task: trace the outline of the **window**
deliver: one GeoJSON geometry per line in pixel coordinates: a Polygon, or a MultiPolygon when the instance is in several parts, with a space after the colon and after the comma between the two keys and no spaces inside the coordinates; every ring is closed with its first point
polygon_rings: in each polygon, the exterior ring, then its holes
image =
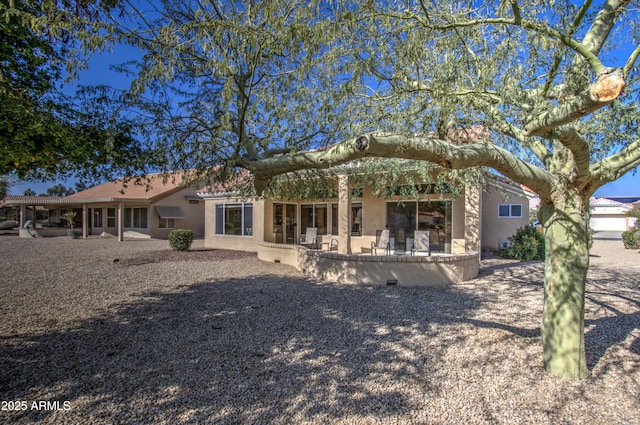
{"type": "Polygon", "coordinates": [[[351,203],[351,212],[350,216],[351,224],[351,236],[362,236],[362,204],[360,203],[351,203]]]}
{"type": "MultiPolygon", "coordinates": [[[[355,203],[351,203],[350,226],[352,236],[362,236],[363,216],[363,204],[359,202],[355,203]]],[[[332,235],[338,235],[339,233],[338,227],[339,223],[338,204],[334,202],[331,206],[331,229],[332,235]]]]}
{"type": "Polygon", "coordinates": [[[338,210],[338,204],[334,202],[331,206],[331,218],[332,222],[331,227],[331,234],[334,235],[339,235],[338,224],[339,219],[338,210]]]}
{"type": "Polygon", "coordinates": [[[414,238],[415,230],[428,231],[432,251],[450,254],[452,247],[452,201],[437,201],[423,201],[387,202],[387,225],[394,240],[393,248],[397,250],[410,250],[409,240],[414,238]]]}
{"type": "Polygon", "coordinates": [[[100,228],[103,226],[103,211],[101,208],[95,209],[94,207],[93,212],[93,227],[100,228]]]}
{"type": "Polygon", "coordinates": [[[300,227],[301,234],[305,234],[307,227],[316,227],[318,230],[317,235],[327,235],[328,229],[328,215],[327,204],[303,204],[301,207],[301,229],[300,227]]]}
{"type": "Polygon", "coordinates": [[[160,218],[159,221],[159,228],[162,229],[174,229],[175,227],[175,219],[171,218],[160,218]]]}
{"type": "Polygon", "coordinates": [[[505,218],[512,217],[522,217],[522,204],[504,204],[499,206],[499,217],[505,218]]]}
{"type": "Polygon", "coordinates": [[[125,208],[124,213],[124,228],[147,228],[147,207],[143,208],[125,208]]]}
{"type": "Polygon", "coordinates": [[[115,228],[116,226],[116,209],[114,208],[107,208],[107,227],[111,228],[115,228]]]}
{"type": "Polygon", "coordinates": [[[215,221],[216,219],[215,233],[221,235],[253,236],[253,207],[251,203],[229,203],[227,204],[216,204],[216,208],[215,221]]]}

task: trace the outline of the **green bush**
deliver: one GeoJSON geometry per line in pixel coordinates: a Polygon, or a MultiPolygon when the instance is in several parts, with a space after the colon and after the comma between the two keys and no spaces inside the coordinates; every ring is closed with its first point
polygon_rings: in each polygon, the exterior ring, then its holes
{"type": "Polygon", "coordinates": [[[634,228],[629,230],[622,233],[622,240],[625,248],[628,249],[639,249],[640,247],[637,240],[634,236],[638,233],[640,233],[640,229],[638,228],[634,228]]]}
{"type": "Polygon", "coordinates": [[[508,238],[510,245],[501,249],[500,254],[503,257],[515,259],[522,261],[544,260],[545,256],[545,244],[544,237],[537,227],[531,226],[525,226],[517,230],[516,234],[508,238]]]}
{"type": "Polygon", "coordinates": [[[176,251],[188,251],[193,241],[194,236],[192,231],[187,229],[177,229],[170,232],[168,236],[169,244],[172,249],[176,251]]]}

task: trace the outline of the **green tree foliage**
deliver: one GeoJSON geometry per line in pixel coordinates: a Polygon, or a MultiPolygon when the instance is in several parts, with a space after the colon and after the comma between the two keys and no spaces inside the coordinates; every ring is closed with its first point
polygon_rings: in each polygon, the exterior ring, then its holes
{"type": "Polygon", "coordinates": [[[75,193],[74,189],[65,187],[63,184],[57,184],[53,186],[48,188],[47,187],[46,194],[48,196],[56,196],[61,197],[69,195],[75,193]]]}
{"type": "Polygon", "coordinates": [[[338,165],[356,162],[362,167],[384,168],[392,180],[400,181],[409,159],[417,177],[442,176],[476,184],[479,173],[462,173],[468,169],[492,169],[537,192],[542,202],[539,215],[545,240],[545,305],[541,316],[545,367],[556,374],[573,378],[587,376],[584,343],[584,307],[588,252],[589,197],[602,186],[640,165],[638,65],[640,20],[637,4],[628,0],[572,1],[429,2],[421,1],[241,1],[207,0],[196,2],[178,1],[128,4],[83,3],[99,20],[76,16],[69,8],[51,8],[46,17],[53,31],[71,29],[83,48],[98,50],[119,42],[137,46],[143,53],[141,59],[122,68],[136,76],[130,94],[114,97],[119,111],[130,103],[137,115],[135,126],[153,145],[167,168],[196,170],[208,181],[233,179],[250,170],[257,195],[269,189],[280,176],[296,172],[308,177],[314,169],[336,169],[338,165]]]}
{"type": "MultiPolygon", "coordinates": [[[[56,25],[46,26],[46,19],[54,17],[43,10],[51,2],[29,2],[0,0],[0,105],[0,174],[10,174],[20,179],[36,179],[43,180],[72,175],[82,175],[96,179],[108,177],[115,173],[132,173],[144,168],[144,153],[135,139],[130,124],[114,115],[101,99],[71,98],[62,94],[60,87],[65,62],[71,46],[69,40],[70,28],[65,31],[55,31],[56,25]]],[[[89,16],[89,11],[70,7],[78,17],[89,16]]]]}

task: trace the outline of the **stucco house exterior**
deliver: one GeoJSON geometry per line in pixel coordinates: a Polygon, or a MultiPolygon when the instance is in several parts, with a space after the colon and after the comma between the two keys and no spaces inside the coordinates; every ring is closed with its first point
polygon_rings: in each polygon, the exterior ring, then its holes
{"type": "Polygon", "coordinates": [[[306,199],[292,200],[270,199],[245,199],[229,190],[214,191],[203,189],[198,194],[205,202],[205,247],[256,252],[259,258],[266,261],[285,263],[323,279],[354,283],[422,285],[427,275],[428,284],[440,284],[471,279],[478,274],[481,248],[498,249],[517,229],[529,224],[529,202],[535,195],[517,185],[497,180],[484,189],[478,186],[465,186],[461,195],[426,193],[418,199],[406,199],[390,194],[384,197],[374,196],[369,188],[356,186],[343,174],[334,196],[327,199],[306,199]],[[410,256],[416,231],[428,231],[432,256],[410,256]],[[372,247],[381,231],[389,230],[391,255],[372,255],[372,247]],[[316,228],[317,244],[312,251],[299,245],[309,228],[316,228]]]}
{"type": "Polygon", "coordinates": [[[64,234],[64,228],[67,224],[60,216],[66,212],[77,212],[74,221],[75,227],[81,230],[84,237],[106,233],[115,236],[122,240],[126,237],[166,239],[172,230],[178,228],[192,229],[195,237],[204,237],[204,202],[197,194],[197,189],[184,186],[182,173],[167,175],[157,174],[148,175],[145,179],[127,181],[120,179],[102,184],[65,197],[6,197],[5,204],[20,206],[20,226],[23,227],[27,217],[27,208],[44,207],[48,212],[48,226],[35,229],[42,236],[55,236],[64,234]]]}

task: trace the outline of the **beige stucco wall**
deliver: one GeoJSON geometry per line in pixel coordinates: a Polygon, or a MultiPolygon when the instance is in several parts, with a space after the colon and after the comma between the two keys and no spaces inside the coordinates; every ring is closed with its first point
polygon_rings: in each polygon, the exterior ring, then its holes
{"type": "Polygon", "coordinates": [[[205,234],[205,211],[204,202],[197,195],[195,190],[191,189],[184,189],[160,200],[150,205],[148,213],[149,214],[148,221],[151,238],[167,239],[169,234],[173,229],[159,229],[160,218],[154,207],[161,206],[180,207],[186,219],[175,219],[175,229],[187,229],[192,230],[195,238],[202,238],[205,234]],[[199,199],[198,204],[191,204],[188,199],[199,199]]]}
{"type": "MultiPolygon", "coordinates": [[[[338,235],[330,234],[333,227],[331,209],[333,204],[338,204],[338,200],[318,201],[307,200],[299,202],[265,200],[253,201],[254,225],[253,237],[215,235],[215,205],[224,202],[237,202],[233,198],[219,197],[211,197],[205,199],[205,246],[212,248],[222,248],[257,252],[259,242],[276,243],[275,238],[273,218],[274,214],[274,203],[294,205],[297,219],[299,220],[302,204],[326,204],[328,213],[328,235],[319,235],[318,240],[325,242],[331,239],[337,239],[338,235]]],[[[362,205],[362,236],[350,236],[351,252],[357,254],[370,252],[371,244],[376,239],[376,231],[386,229],[387,202],[397,202],[399,199],[385,199],[374,196],[369,189],[364,189],[361,197],[355,197],[351,199],[351,203],[357,203],[362,205]]],[[[478,212],[473,212],[473,208],[479,208],[479,200],[475,198],[474,202],[466,202],[465,196],[460,196],[452,200],[452,254],[461,254],[471,251],[477,251],[480,244],[479,240],[480,226],[478,212]]],[[[450,195],[430,195],[423,198],[434,200],[451,199],[450,195]]],[[[301,234],[301,226],[297,226],[296,242],[300,240],[301,234]]]]}
{"type": "Polygon", "coordinates": [[[473,253],[450,256],[413,257],[409,256],[381,256],[326,254],[319,255],[311,253],[300,257],[298,269],[309,275],[322,280],[344,284],[383,286],[390,284],[401,286],[436,286],[462,282],[475,278],[479,271],[479,253],[473,253]]]}
{"type": "Polygon", "coordinates": [[[253,231],[251,236],[229,235],[215,235],[215,210],[217,204],[239,202],[237,199],[223,197],[205,198],[205,211],[204,215],[205,225],[205,248],[238,250],[250,252],[257,252],[258,248],[258,242],[262,241],[265,233],[265,222],[264,218],[265,214],[265,201],[261,200],[245,201],[253,203],[253,231]]]}
{"type": "Polygon", "coordinates": [[[481,239],[483,248],[499,249],[503,243],[508,243],[508,237],[514,235],[518,228],[525,226],[529,223],[529,200],[524,193],[518,194],[517,190],[507,189],[503,189],[492,185],[483,189],[481,204],[481,239]],[[499,205],[505,204],[518,204],[522,205],[522,217],[518,218],[513,218],[499,217],[498,212],[499,205]]]}

